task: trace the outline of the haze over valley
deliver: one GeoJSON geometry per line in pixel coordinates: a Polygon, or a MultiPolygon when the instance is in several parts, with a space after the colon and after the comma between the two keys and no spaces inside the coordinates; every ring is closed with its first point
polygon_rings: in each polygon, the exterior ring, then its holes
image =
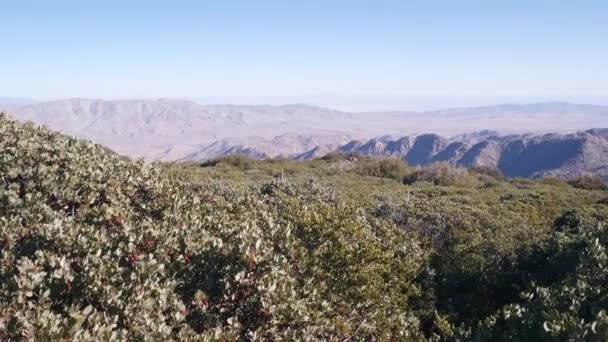
{"type": "Polygon", "coordinates": [[[347,112],[302,104],[282,105],[202,105],[194,101],[166,99],[144,100],[109,100],[73,98],[64,100],[41,102],[25,99],[3,99],[0,106],[18,120],[29,120],[81,138],[94,140],[122,155],[149,160],[182,161],[201,161],[233,154],[241,154],[261,159],[281,157],[304,160],[320,157],[335,150],[385,157],[397,157],[415,165],[426,165],[439,160],[469,167],[477,165],[497,167],[510,176],[536,177],[550,175],[569,176],[590,172],[608,176],[608,144],[604,128],[608,126],[608,106],[585,105],[557,102],[526,104],[511,104],[426,111],[347,112]]]}

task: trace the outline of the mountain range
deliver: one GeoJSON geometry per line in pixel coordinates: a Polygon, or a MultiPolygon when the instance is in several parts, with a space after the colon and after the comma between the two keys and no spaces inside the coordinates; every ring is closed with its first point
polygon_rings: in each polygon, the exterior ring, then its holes
{"type": "Polygon", "coordinates": [[[568,134],[514,134],[501,136],[491,131],[485,131],[478,134],[465,135],[448,139],[435,134],[425,134],[414,137],[407,136],[396,139],[373,138],[367,141],[352,141],[340,148],[344,153],[354,152],[381,157],[395,157],[405,160],[412,165],[426,165],[436,162],[445,162],[466,167],[483,166],[499,168],[507,177],[541,177],[554,176],[566,178],[588,173],[594,173],[608,179],[608,129],[592,129],[586,131],[568,134]]]}
{"type": "Polygon", "coordinates": [[[608,130],[600,127],[608,127],[608,106],[583,105],[557,102],[526,104],[514,104],[417,112],[409,111],[347,112],[301,104],[275,106],[267,105],[202,105],[193,101],[172,99],[138,100],[108,100],[76,98],[42,102],[26,99],[0,98],[0,109],[20,120],[30,120],[81,138],[91,139],[121,154],[149,160],[202,160],[230,154],[245,154],[256,158],[283,157],[306,160],[337,150],[377,156],[402,158],[414,165],[425,165],[439,160],[469,167],[479,165],[499,167],[507,176],[537,177],[551,175],[565,177],[585,173],[596,173],[608,178],[608,130]]]}

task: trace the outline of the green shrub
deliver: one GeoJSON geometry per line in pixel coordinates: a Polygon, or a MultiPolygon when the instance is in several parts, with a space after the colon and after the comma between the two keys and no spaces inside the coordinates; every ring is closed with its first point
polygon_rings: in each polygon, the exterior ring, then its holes
{"type": "Polygon", "coordinates": [[[438,162],[422,168],[404,177],[404,183],[410,185],[419,182],[428,182],[433,184],[443,186],[450,186],[471,187],[476,185],[477,183],[474,177],[470,174],[466,168],[458,167],[445,162],[438,162]]]}
{"type": "Polygon", "coordinates": [[[581,189],[592,190],[604,190],[608,189],[608,185],[597,175],[585,175],[569,180],[568,183],[573,187],[581,189]]]}
{"type": "Polygon", "coordinates": [[[247,170],[252,168],[255,162],[255,159],[244,155],[235,154],[209,160],[202,163],[201,166],[206,167],[210,167],[220,165],[225,165],[230,166],[236,168],[240,170],[247,170]]]}
{"type": "Polygon", "coordinates": [[[331,162],[337,162],[345,160],[346,158],[345,154],[341,151],[337,150],[339,151],[333,151],[319,158],[320,159],[324,161],[331,162]]]}
{"type": "Polygon", "coordinates": [[[502,181],[506,180],[506,178],[498,168],[489,166],[474,166],[470,168],[470,172],[475,175],[483,175],[488,176],[492,178],[497,181],[502,181]]]}
{"type": "MultiPolygon", "coordinates": [[[[383,178],[362,177],[355,171],[330,176],[305,164],[284,160],[254,161],[246,168],[240,158],[229,158],[206,169],[189,165],[147,164],[125,160],[96,145],[0,117],[0,340],[330,340],[458,341],[463,340],[578,340],[600,341],[608,339],[607,301],[608,295],[608,207],[602,203],[603,191],[582,191],[530,181],[523,190],[513,186],[476,186],[492,176],[475,174],[442,163],[412,172],[422,181],[458,187],[432,186],[407,187],[383,178]],[[248,181],[253,174],[266,174],[265,181],[246,184],[214,181],[214,173],[234,173],[248,181]],[[271,179],[265,171],[292,166],[294,178],[271,179]],[[324,175],[310,180],[309,174],[324,175]]],[[[370,174],[399,179],[407,167],[402,161],[365,159],[344,163],[370,174]]],[[[316,168],[333,166],[317,161],[316,168]]]]}
{"type": "Polygon", "coordinates": [[[339,150],[333,151],[319,158],[319,159],[324,161],[333,163],[337,162],[344,161],[356,162],[362,159],[365,159],[365,156],[359,152],[355,151],[353,152],[349,152],[345,153],[339,150]]]}
{"type": "MultiPolygon", "coordinates": [[[[567,231],[556,231],[543,249],[543,254],[527,261],[526,275],[529,279],[529,285],[520,292],[522,300],[506,305],[482,321],[476,329],[467,331],[460,330],[462,339],[504,340],[511,336],[523,336],[530,340],[589,341],[605,341],[608,337],[608,252],[608,225],[593,223],[588,225],[580,220],[569,220],[567,231]]],[[[577,216],[572,212],[567,212],[564,217],[577,216]]]]}
{"type": "Polygon", "coordinates": [[[406,162],[397,158],[386,158],[380,159],[370,158],[366,158],[359,161],[354,169],[354,172],[360,175],[373,177],[393,179],[400,181],[408,174],[411,172],[406,162]]]}
{"type": "Polygon", "coordinates": [[[534,183],[534,181],[530,179],[521,177],[514,177],[509,180],[509,183],[520,189],[527,189],[531,187],[534,183]]]}
{"type": "MultiPolygon", "coordinates": [[[[0,335],[2,339],[60,340],[66,338],[85,340],[286,340],[309,338],[327,340],[390,338],[399,335],[421,340],[417,319],[408,308],[409,297],[418,295],[415,279],[426,256],[416,240],[386,221],[368,220],[364,212],[338,198],[333,190],[310,183],[299,185],[278,181],[259,187],[257,191],[182,180],[162,164],[147,165],[123,160],[94,145],[0,117],[0,215],[0,335]]],[[[239,165],[243,159],[232,157],[222,161],[239,165]]]]}
{"type": "Polygon", "coordinates": [[[555,177],[545,177],[540,180],[541,183],[547,185],[561,187],[565,187],[569,186],[568,182],[562,179],[555,177]]]}

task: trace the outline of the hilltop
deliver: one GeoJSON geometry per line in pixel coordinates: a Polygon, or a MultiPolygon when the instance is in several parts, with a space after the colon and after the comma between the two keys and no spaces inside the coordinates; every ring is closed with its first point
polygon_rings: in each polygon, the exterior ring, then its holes
{"type": "Polygon", "coordinates": [[[0,318],[0,339],[204,340],[276,340],[309,338],[323,340],[497,340],[511,338],[542,340],[603,340],[608,338],[607,296],[608,196],[605,183],[585,178],[567,182],[552,177],[540,180],[506,179],[497,170],[478,168],[470,171],[445,164],[416,169],[397,159],[376,159],[355,154],[333,154],[306,162],[275,159],[263,161],[233,156],[204,163],[146,164],[125,159],[101,146],[0,116],[0,318]]]}

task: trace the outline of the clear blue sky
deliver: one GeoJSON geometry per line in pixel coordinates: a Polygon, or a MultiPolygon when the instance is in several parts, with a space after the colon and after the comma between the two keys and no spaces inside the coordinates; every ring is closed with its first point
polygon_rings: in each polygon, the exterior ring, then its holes
{"type": "Polygon", "coordinates": [[[309,0],[257,1],[56,1],[0,0],[0,96],[24,96],[36,98],[85,97],[193,97],[216,96],[282,96],[324,94],[345,95],[448,95],[452,96],[549,95],[608,95],[608,1],[517,1],[455,1],[356,1],[309,0]]]}

